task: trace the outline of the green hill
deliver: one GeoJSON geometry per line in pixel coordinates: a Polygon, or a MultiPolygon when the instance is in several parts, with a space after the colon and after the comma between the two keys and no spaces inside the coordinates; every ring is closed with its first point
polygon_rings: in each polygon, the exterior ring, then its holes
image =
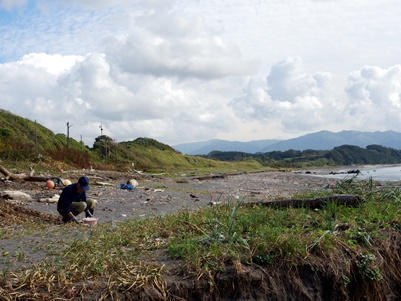
{"type": "Polygon", "coordinates": [[[97,169],[125,171],[135,169],[154,172],[167,171],[183,171],[194,170],[198,172],[215,170],[220,172],[235,171],[239,168],[245,170],[256,170],[264,168],[256,161],[250,161],[237,163],[227,162],[181,154],[169,146],[153,139],[141,137],[133,141],[121,142],[117,143],[110,137],[103,135],[96,137],[92,149],[71,138],[67,139],[67,135],[54,133],[50,130],[36,122],[13,114],[4,110],[0,110],[0,157],[2,164],[10,166],[21,164],[34,164],[50,166],[54,168],[88,168],[93,167],[97,169]]]}
{"type": "Polygon", "coordinates": [[[365,148],[351,145],[345,145],[324,151],[311,149],[302,151],[290,150],[282,152],[280,151],[252,154],[241,152],[228,152],[214,151],[205,156],[184,155],[170,146],[149,138],[141,137],[132,141],[116,142],[112,138],[105,135],[98,136],[95,140],[92,148],[86,146],[82,143],[70,138],[63,134],[57,134],[36,122],[0,109],[0,160],[9,166],[25,164],[36,164],[59,169],[74,168],[88,168],[92,167],[102,170],[109,170],[126,171],[135,169],[152,172],[196,171],[200,173],[213,172],[230,172],[260,170],[268,168],[298,168],[322,166],[330,166],[354,164],[392,164],[401,163],[401,150],[394,149],[377,145],[370,145],[365,148]]]}
{"type": "Polygon", "coordinates": [[[7,111],[0,110],[0,138],[2,143],[2,147],[3,152],[7,150],[3,148],[7,145],[10,149],[15,150],[13,147],[19,146],[21,148],[26,148],[27,150],[41,152],[45,150],[61,148],[66,145],[66,136],[61,134],[55,135],[53,132],[39,124],[13,114],[7,111]]]}
{"type": "Polygon", "coordinates": [[[286,167],[300,168],[309,166],[313,167],[322,166],[333,166],[357,164],[401,164],[401,150],[385,147],[378,145],[369,145],[365,148],[352,145],[343,145],[329,150],[312,150],[310,149],[302,151],[297,150],[277,151],[253,154],[237,152],[228,152],[214,151],[203,157],[218,160],[230,162],[248,160],[256,160],[262,164],[272,166],[281,167],[288,166],[286,167]]]}

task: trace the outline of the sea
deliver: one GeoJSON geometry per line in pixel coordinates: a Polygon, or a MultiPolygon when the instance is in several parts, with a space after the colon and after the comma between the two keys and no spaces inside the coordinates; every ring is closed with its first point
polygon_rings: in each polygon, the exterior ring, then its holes
{"type": "Polygon", "coordinates": [[[392,182],[401,181],[401,165],[370,165],[366,166],[350,166],[343,169],[337,169],[326,174],[321,174],[316,176],[334,179],[347,179],[354,178],[354,176],[356,180],[364,180],[371,179],[377,181],[390,181],[392,182]],[[361,173],[353,173],[358,170],[361,173]]]}

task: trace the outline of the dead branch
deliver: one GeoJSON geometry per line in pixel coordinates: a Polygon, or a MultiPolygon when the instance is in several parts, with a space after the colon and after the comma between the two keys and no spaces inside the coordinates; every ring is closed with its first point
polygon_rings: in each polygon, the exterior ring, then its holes
{"type": "Polygon", "coordinates": [[[10,172],[5,168],[1,165],[0,166],[0,171],[4,176],[9,177],[12,173],[10,172]]]}
{"type": "Polygon", "coordinates": [[[16,174],[11,172],[4,167],[5,166],[0,165],[0,171],[6,178],[7,179],[14,181],[26,181],[41,182],[45,182],[49,179],[56,183],[62,183],[62,179],[58,177],[48,177],[38,176],[34,176],[23,174],[16,174]]]}
{"type": "Polygon", "coordinates": [[[204,180],[217,179],[223,179],[227,177],[227,175],[223,173],[219,173],[219,174],[208,175],[196,177],[192,178],[192,179],[196,180],[200,180],[200,181],[204,180]]]}
{"type": "Polygon", "coordinates": [[[325,206],[331,202],[340,205],[355,207],[365,201],[361,196],[357,195],[336,195],[330,195],[325,197],[309,199],[303,199],[297,198],[284,200],[270,201],[264,201],[244,203],[243,205],[248,206],[265,206],[275,208],[287,208],[291,207],[296,208],[302,208],[319,209],[325,206]]]}

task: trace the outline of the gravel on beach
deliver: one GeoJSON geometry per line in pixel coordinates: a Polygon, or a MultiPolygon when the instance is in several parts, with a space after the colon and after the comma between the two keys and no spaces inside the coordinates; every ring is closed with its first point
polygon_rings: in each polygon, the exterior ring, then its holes
{"type": "MultiPolygon", "coordinates": [[[[94,215],[99,218],[99,223],[115,221],[121,221],[131,218],[140,218],[163,214],[167,214],[187,209],[191,210],[204,207],[217,202],[223,202],[229,199],[235,199],[247,201],[255,201],[280,199],[307,191],[314,191],[326,189],[333,181],[316,175],[328,174],[331,170],[317,170],[311,171],[283,172],[275,171],[252,173],[243,173],[232,175],[222,174],[194,177],[183,175],[176,180],[170,177],[129,173],[115,173],[99,172],[86,174],[90,180],[90,189],[87,193],[87,197],[99,201],[94,215]],[[131,189],[121,189],[120,184],[126,184],[130,179],[134,179],[138,182],[138,186],[131,189]]],[[[32,200],[8,200],[9,202],[47,214],[58,216],[56,205],[51,198],[61,194],[64,185],[59,185],[50,191],[43,182],[1,182],[0,187],[3,197],[5,191],[14,190],[23,192],[31,196],[32,200]]],[[[64,173],[63,178],[76,178],[82,175],[64,173]]],[[[78,216],[78,220],[84,217],[78,216]]]]}

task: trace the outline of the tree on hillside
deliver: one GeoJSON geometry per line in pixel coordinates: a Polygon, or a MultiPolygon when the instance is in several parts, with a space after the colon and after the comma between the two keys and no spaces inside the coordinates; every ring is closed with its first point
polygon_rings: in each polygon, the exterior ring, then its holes
{"type": "Polygon", "coordinates": [[[102,135],[95,138],[95,141],[93,145],[93,150],[99,154],[100,156],[104,156],[106,160],[110,159],[111,155],[115,150],[117,146],[115,145],[117,145],[113,139],[106,135],[102,135]]]}

